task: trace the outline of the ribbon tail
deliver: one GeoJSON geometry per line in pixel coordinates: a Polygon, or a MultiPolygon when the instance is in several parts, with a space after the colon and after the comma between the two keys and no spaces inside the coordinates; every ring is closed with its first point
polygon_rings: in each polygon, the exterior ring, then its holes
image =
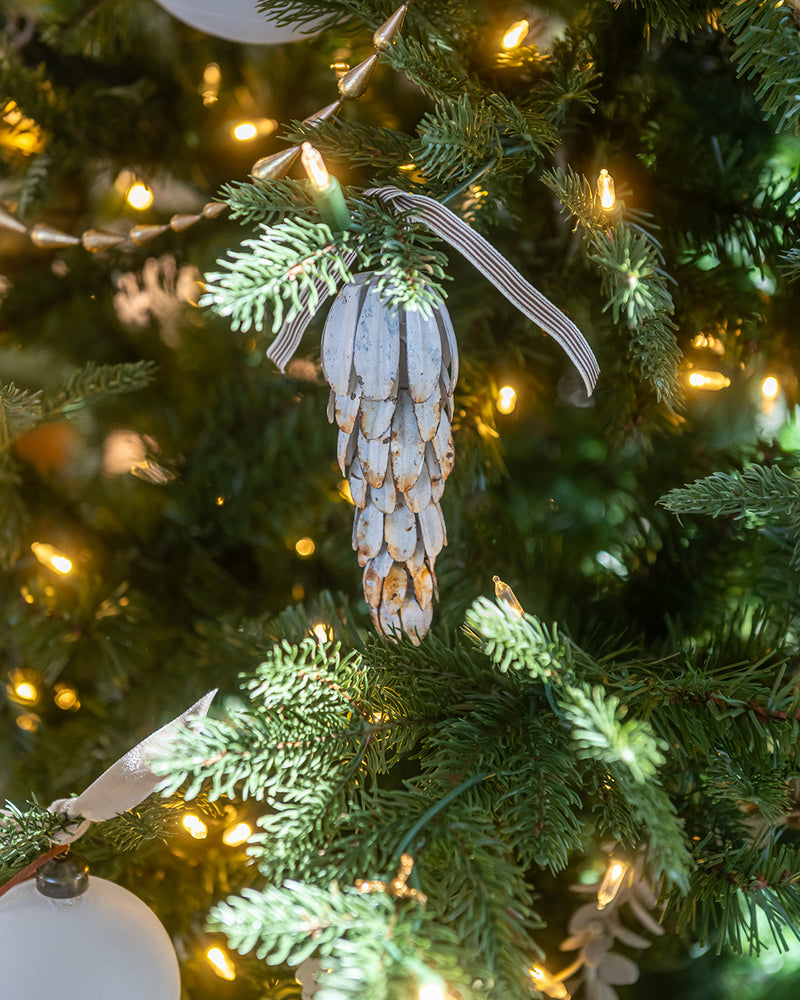
{"type": "Polygon", "coordinates": [[[53,801],[47,808],[52,812],[65,814],[70,817],[82,817],[82,821],[75,827],[56,837],[57,843],[68,844],[80,837],[92,823],[108,819],[135,807],[155,790],[161,778],[152,771],[150,762],[154,755],[162,753],[185,725],[204,718],[216,693],[215,689],[209,692],[183,713],[139,743],[103,773],[78,797],[53,801]]]}
{"type": "Polygon", "coordinates": [[[498,289],[516,308],[539,326],[557,342],[567,354],[583,378],[587,391],[591,395],[600,372],[595,355],[579,328],[554,304],[528,282],[496,249],[489,241],[472,229],[450,210],[433,199],[423,195],[412,195],[390,186],[364,192],[391,203],[401,210],[408,212],[412,220],[425,225],[458,251],[498,289]]]}
{"type": "MultiPolygon", "coordinates": [[[[311,293],[308,287],[304,286],[299,293],[301,309],[293,319],[283,324],[266,352],[266,356],[283,372],[296,351],[309,324],[319,310],[331,295],[326,283],[317,278],[314,282],[316,294],[316,306],[312,309],[308,308],[311,293]]],[[[348,269],[358,256],[351,251],[344,255],[348,269]]]]}

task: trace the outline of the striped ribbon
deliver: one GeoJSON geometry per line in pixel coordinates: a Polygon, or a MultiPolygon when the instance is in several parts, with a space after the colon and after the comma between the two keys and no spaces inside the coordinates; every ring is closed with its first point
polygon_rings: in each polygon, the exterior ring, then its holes
{"type": "Polygon", "coordinates": [[[589,395],[593,390],[600,372],[595,356],[580,330],[563,312],[529,283],[488,241],[442,204],[426,196],[409,194],[391,185],[364,191],[366,195],[374,196],[400,210],[408,213],[411,220],[425,225],[460,253],[496,287],[521,312],[538,325],[561,346],[581,374],[589,395]]]}
{"type": "MultiPolygon", "coordinates": [[[[308,308],[311,291],[305,284],[299,293],[300,310],[292,320],[282,325],[278,333],[266,352],[266,356],[283,372],[297,349],[307,327],[317,312],[331,295],[326,283],[316,278],[313,283],[316,290],[316,307],[312,310],[308,308]]],[[[358,256],[355,251],[348,251],[343,258],[349,269],[358,256]]]]}

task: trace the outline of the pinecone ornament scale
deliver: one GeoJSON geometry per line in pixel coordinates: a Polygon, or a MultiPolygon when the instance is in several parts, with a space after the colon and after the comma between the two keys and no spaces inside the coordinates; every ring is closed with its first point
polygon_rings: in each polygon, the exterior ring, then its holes
{"type": "Polygon", "coordinates": [[[331,388],[327,417],[339,426],[338,459],[356,507],[352,543],[364,572],[364,593],[376,628],[387,635],[402,629],[418,644],[431,625],[434,598],[438,597],[434,564],[446,540],[446,530],[439,502],[455,460],[450,420],[453,412],[453,391],[459,370],[454,329],[443,304],[430,315],[391,307],[381,299],[375,277],[365,273],[343,288],[332,306],[322,336],[322,370],[331,388]]]}

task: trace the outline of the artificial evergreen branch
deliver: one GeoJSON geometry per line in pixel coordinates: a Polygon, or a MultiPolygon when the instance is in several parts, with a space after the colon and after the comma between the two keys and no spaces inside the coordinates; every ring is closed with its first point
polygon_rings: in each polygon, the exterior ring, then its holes
{"type": "Polygon", "coordinates": [[[796,477],[788,475],[778,466],[753,465],[739,472],[729,473],[715,473],[708,477],[672,490],[661,498],[659,503],[674,513],[706,514],[715,517],[731,517],[737,520],[747,520],[754,524],[777,524],[785,530],[795,545],[791,563],[795,567],[800,566],[800,486],[796,477]]]}
{"type": "Polygon", "coordinates": [[[663,269],[660,251],[654,239],[638,226],[634,227],[620,218],[611,219],[600,207],[588,180],[569,169],[546,172],[541,178],[582,227],[590,252],[588,256],[598,267],[607,301],[604,310],[611,310],[616,324],[623,317],[629,330],[631,355],[643,377],[655,391],[658,399],[673,403],[680,393],[676,370],[681,356],[675,339],[674,304],[667,286],[669,278],[663,269]]]}
{"type": "Polygon", "coordinates": [[[777,119],[776,131],[794,131],[800,116],[796,82],[800,74],[800,54],[797,43],[800,15],[792,3],[764,3],[759,0],[724,0],[721,6],[721,21],[734,41],[733,59],[737,64],[737,73],[751,80],[758,79],[754,95],[763,105],[765,119],[777,119]]]}
{"type": "Polygon", "coordinates": [[[134,362],[112,365],[98,365],[91,363],[68,375],[53,389],[44,390],[41,397],[41,420],[50,420],[96,402],[108,396],[140,391],[153,380],[156,365],[151,362],[134,362]]]}
{"type": "Polygon", "coordinates": [[[64,831],[72,821],[49,811],[37,803],[27,803],[21,807],[7,801],[4,809],[0,810],[0,885],[43,853],[52,845],[54,836],[64,831]]]}

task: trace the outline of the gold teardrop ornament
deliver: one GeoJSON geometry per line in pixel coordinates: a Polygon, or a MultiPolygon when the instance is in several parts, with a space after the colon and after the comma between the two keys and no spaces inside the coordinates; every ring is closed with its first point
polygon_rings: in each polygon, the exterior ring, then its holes
{"type": "Polygon", "coordinates": [[[342,105],[342,101],[338,99],[319,111],[309,116],[303,120],[303,124],[311,126],[327,120],[332,117],[338,112],[342,105]]]}
{"type": "Polygon", "coordinates": [[[116,246],[125,241],[125,237],[118,234],[100,230],[91,229],[84,232],[81,237],[81,243],[85,250],[93,253],[116,246]]]}
{"type": "Polygon", "coordinates": [[[134,244],[141,245],[168,231],[170,227],[168,225],[142,224],[133,227],[130,231],[129,237],[134,244]]]}
{"type": "Polygon", "coordinates": [[[8,212],[0,207],[0,227],[16,232],[27,235],[28,230],[24,223],[8,212]]]}
{"type": "Polygon", "coordinates": [[[402,28],[408,5],[403,3],[376,31],[373,36],[373,42],[376,49],[381,50],[391,47],[402,28]]]}
{"type": "Polygon", "coordinates": [[[369,85],[371,76],[378,59],[378,53],[373,53],[370,57],[352,69],[338,81],[338,89],[342,98],[355,100],[361,98],[365,93],[369,85]]]}
{"type": "Polygon", "coordinates": [[[209,202],[202,208],[202,215],[206,218],[212,219],[217,217],[223,213],[228,207],[225,203],[217,202],[209,202]]]}
{"type": "Polygon", "coordinates": [[[300,154],[300,146],[295,146],[259,160],[251,168],[251,175],[260,181],[272,180],[282,178],[292,166],[300,154]]]}
{"type": "Polygon", "coordinates": [[[29,235],[31,240],[35,246],[42,248],[57,248],[77,245],[81,242],[79,238],[72,236],[44,223],[39,223],[30,228],[29,235]]]}
{"type": "Polygon", "coordinates": [[[176,232],[181,232],[189,228],[204,217],[202,213],[200,214],[176,214],[171,217],[169,225],[172,230],[176,232]]]}

